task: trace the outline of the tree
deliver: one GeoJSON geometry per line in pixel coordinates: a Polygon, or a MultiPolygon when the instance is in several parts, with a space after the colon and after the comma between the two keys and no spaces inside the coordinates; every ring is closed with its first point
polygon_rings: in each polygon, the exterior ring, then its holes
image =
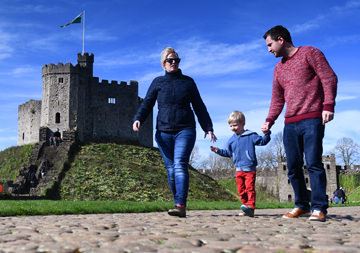
{"type": "Polygon", "coordinates": [[[198,168],[199,166],[201,157],[198,146],[195,145],[192,151],[190,156],[189,163],[193,168],[198,168]]]}
{"type": "Polygon", "coordinates": [[[344,165],[349,166],[353,164],[359,159],[360,153],[359,153],[360,148],[359,144],[355,143],[351,138],[347,138],[345,137],[343,138],[342,138],[337,141],[337,145],[335,147],[335,153],[338,158],[342,161],[344,165]]]}
{"type": "Polygon", "coordinates": [[[286,157],[285,153],[285,149],[283,143],[283,135],[281,131],[273,136],[271,141],[267,147],[263,150],[259,151],[257,154],[258,163],[258,167],[265,169],[274,169],[278,167],[279,160],[280,161],[285,161],[286,157]]]}
{"type": "Polygon", "coordinates": [[[283,143],[283,133],[281,132],[278,133],[273,136],[271,146],[274,150],[274,154],[276,157],[278,161],[285,161],[286,156],[285,151],[285,149],[283,143]]]}

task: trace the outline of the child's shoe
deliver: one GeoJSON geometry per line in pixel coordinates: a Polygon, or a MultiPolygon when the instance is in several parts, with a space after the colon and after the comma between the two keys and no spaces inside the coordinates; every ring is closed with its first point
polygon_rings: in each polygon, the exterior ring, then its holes
{"type": "Polygon", "coordinates": [[[246,206],[247,205],[241,205],[240,210],[241,208],[242,213],[239,213],[239,216],[245,216],[254,217],[254,209],[251,208],[246,206]]]}

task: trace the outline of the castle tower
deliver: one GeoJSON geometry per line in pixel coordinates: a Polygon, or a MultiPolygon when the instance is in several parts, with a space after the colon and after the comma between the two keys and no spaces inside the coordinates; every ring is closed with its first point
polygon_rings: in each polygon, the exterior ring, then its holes
{"type": "MultiPolygon", "coordinates": [[[[331,197],[333,192],[338,188],[339,182],[339,170],[336,165],[335,154],[330,156],[322,156],[322,160],[326,174],[327,184],[326,190],[326,194],[331,197]]],[[[282,161],[284,162],[279,162],[278,173],[277,175],[279,184],[279,200],[283,202],[290,201],[291,203],[294,199],[294,193],[291,185],[287,175],[288,170],[287,169],[286,161],[282,161]]],[[[310,179],[306,166],[303,167],[304,173],[304,177],[307,189],[311,191],[310,179]]]]}
{"type": "Polygon", "coordinates": [[[136,81],[124,82],[111,81],[103,80],[100,82],[98,77],[93,76],[94,55],[87,53],[77,55],[77,63],[74,67],[71,63],[47,64],[42,67],[42,100],[37,102],[31,101],[23,105],[19,106],[19,122],[18,141],[19,145],[48,139],[50,133],[55,132],[58,128],[61,133],[65,131],[76,131],[76,138],[80,141],[97,141],[102,142],[107,141],[123,143],[135,143],[147,146],[152,146],[153,140],[152,112],[149,116],[147,120],[143,125],[143,131],[135,134],[132,130],[132,121],[141,100],[138,96],[138,84],[136,81]],[[41,132],[45,128],[45,135],[41,132]]]}
{"type": "Polygon", "coordinates": [[[77,69],[69,63],[65,64],[60,63],[59,65],[51,64],[44,65],[42,69],[42,79],[43,83],[42,92],[42,101],[41,120],[40,127],[47,127],[53,131],[59,128],[61,132],[72,128],[72,122],[70,122],[70,87],[79,84],[79,74],[77,69]]]}

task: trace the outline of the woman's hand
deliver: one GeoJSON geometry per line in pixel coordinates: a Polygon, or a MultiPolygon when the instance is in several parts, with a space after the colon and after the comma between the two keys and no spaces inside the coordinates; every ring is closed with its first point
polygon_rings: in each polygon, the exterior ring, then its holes
{"type": "Polygon", "coordinates": [[[204,137],[205,139],[208,134],[211,142],[216,142],[217,138],[213,132],[212,131],[208,131],[207,134],[206,132],[204,137]]]}
{"type": "Polygon", "coordinates": [[[133,131],[138,132],[140,128],[141,124],[140,121],[136,120],[133,124],[133,131]]]}

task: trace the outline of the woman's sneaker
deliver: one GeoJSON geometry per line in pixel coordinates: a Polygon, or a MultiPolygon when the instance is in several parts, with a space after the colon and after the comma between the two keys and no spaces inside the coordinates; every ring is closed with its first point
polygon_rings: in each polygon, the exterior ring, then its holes
{"type": "Polygon", "coordinates": [[[242,212],[238,214],[240,215],[238,216],[245,216],[254,217],[254,209],[251,208],[246,206],[247,205],[241,205],[240,209],[241,209],[242,212]]]}
{"type": "Polygon", "coordinates": [[[168,210],[168,214],[171,216],[175,216],[183,218],[187,217],[186,216],[186,207],[184,206],[175,206],[175,208],[174,209],[170,209],[168,210]]]}

